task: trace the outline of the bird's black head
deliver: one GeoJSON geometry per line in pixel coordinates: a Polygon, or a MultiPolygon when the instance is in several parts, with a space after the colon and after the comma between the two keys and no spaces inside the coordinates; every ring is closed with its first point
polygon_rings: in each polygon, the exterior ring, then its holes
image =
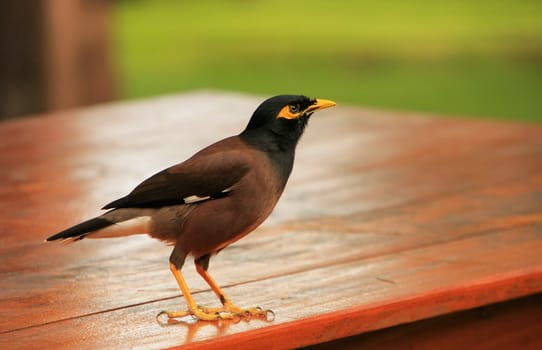
{"type": "Polygon", "coordinates": [[[322,99],[314,99],[301,95],[278,95],[265,100],[254,112],[245,130],[241,134],[240,136],[255,146],[269,151],[274,150],[285,150],[294,149],[304,130],[310,116],[316,111],[322,109],[335,106],[335,102],[322,99]]]}

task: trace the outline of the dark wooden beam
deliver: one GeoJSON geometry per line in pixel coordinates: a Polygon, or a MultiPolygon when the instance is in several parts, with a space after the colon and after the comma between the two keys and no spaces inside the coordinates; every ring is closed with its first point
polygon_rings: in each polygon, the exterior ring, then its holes
{"type": "Polygon", "coordinates": [[[114,79],[111,59],[110,0],[89,1],[81,0],[64,0],[24,1],[8,0],[0,2],[0,42],[2,47],[0,58],[0,118],[4,118],[40,112],[68,108],[110,100],[115,96],[114,79]]]}

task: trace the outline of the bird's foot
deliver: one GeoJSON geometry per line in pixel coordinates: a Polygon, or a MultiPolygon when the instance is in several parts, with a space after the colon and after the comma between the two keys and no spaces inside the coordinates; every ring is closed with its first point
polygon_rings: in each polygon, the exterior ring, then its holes
{"type": "Polygon", "coordinates": [[[225,303],[223,307],[219,308],[210,308],[203,306],[198,306],[198,308],[206,313],[212,314],[213,313],[223,314],[230,315],[234,316],[230,318],[248,318],[253,317],[264,318],[269,321],[274,320],[275,316],[274,311],[267,309],[262,309],[261,307],[257,307],[244,309],[237,306],[231,303],[225,303]]]}
{"type": "Polygon", "coordinates": [[[158,323],[164,323],[163,316],[167,317],[166,323],[178,323],[174,320],[190,316],[195,318],[198,320],[207,321],[238,320],[246,318],[263,318],[267,321],[273,321],[275,317],[273,310],[265,310],[259,307],[244,309],[238,307],[234,305],[225,305],[220,308],[212,308],[200,305],[195,308],[184,311],[162,311],[156,316],[158,323]]]}
{"type": "Polygon", "coordinates": [[[226,319],[231,319],[236,318],[234,314],[222,311],[218,309],[214,310],[215,309],[207,308],[202,306],[198,306],[195,308],[184,311],[161,311],[157,316],[158,321],[164,314],[169,320],[174,319],[182,318],[188,316],[194,317],[199,320],[208,321],[218,321],[226,319]]]}

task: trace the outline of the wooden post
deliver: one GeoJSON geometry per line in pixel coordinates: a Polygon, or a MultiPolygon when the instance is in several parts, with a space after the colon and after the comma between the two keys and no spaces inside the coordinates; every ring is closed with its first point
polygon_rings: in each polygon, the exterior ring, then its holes
{"type": "Polygon", "coordinates": [[[89,1],[81,0],[50,0],[35,2],[9,0],[0,2],[0,18],[2,50],[0,57],[0,118],[8,117],[85,105],[110,100],[114,97],[114,88],[110,47],[110,24],[109,20],[110,4],[108,0],[89,1]]]}

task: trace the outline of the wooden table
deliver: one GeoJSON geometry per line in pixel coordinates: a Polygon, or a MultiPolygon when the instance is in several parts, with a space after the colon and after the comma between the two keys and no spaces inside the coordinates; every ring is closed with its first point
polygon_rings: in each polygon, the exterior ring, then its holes
{"type": "MultiPolygon", "coordinates": [[[[219,254],[211,263],[211,271],[235,302],[244,306],[258,305],[275,310],[276,318],[272,323],[261,320],[160,326],[154,319],[160,309],[184,309],[184,301],[167,267],[170,248],[145,236],[105,240],[86,240],[70,246],[42,241],[52,233],[100,213],[100,206],[127,193],[144,178],[187,157],[208,143],[240,131],[262,98],[227,93],[197,92],[141,101],[118,103],[0,123],[0,348],[96,348],[100,349],[190,347],[221,349],[298,347],[333,341],[320,348],[347,347],[363,344],[368,348],[473,348],[515,347],[534,348],[541,345],[542,323],[542,127],[535,125],[439,118],[342,106],[315,114],[300,144],[294,171],[282,200],[266,223],[258,230],[219,254]]],[[[189,263],[183,270],[198,302],[211,305],[217,301],[189,263]]]]}

